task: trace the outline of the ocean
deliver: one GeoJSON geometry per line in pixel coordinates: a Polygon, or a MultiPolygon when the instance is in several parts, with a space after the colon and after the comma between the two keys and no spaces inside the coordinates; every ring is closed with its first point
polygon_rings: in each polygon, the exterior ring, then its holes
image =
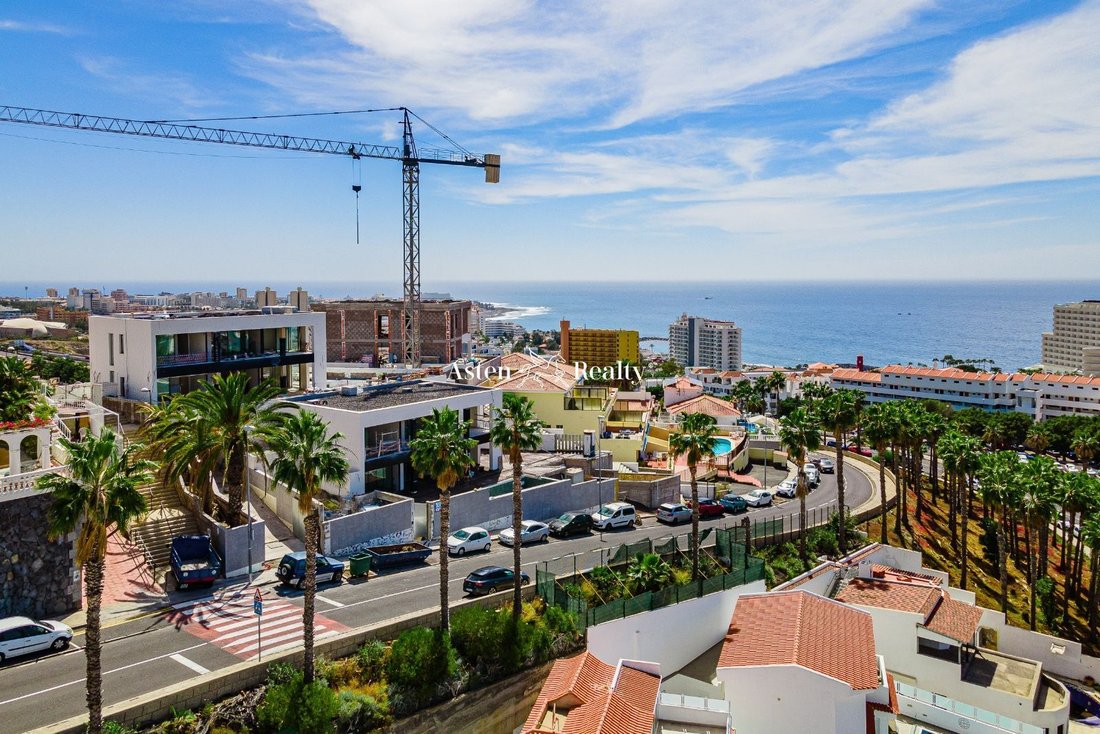
{"type": "MultiPolygon", "coordinates": [[[[479,283],[426,282],[422,290],[498,304],[507,308],[507,316],[530,329],[556,329],[560,319],[568,319],[576,327],[637,329],[642,336],[667,336],[669,323],[682,313],[737,322],[743,329],[743,358],[748,363],[791,365],[816,361],[851,363],[860,354],[870,366],[892,363],[929,363],[947,354],[968,359],[990,359],[1005,371],[1033,365],[1040,360],[1041,333],[1051,328],[1053,304],[1100,297],[1100,281],[1042,282],[748,282],[531,283],[498,281],[479,283]]],[[[282,296],[297,285],[320,297],[367,297],[382,292],[392,296],[400,294],[400,284],[360,282],[269,282],[247,285],[250,292],[269,284],[282,296]]],[[[240,282],[177,283],[121,282],[88,287],[125,288],[129,293],[211,291],[232,291],[240,282]]],[[[0,283],[0,294],[44,295],[46,283],[0,283]]],[[[660,352],[668,349],[665,341],[642,345],[660,352]]],[[[69,284],[48,284],[64,293],[69,284]]]]}

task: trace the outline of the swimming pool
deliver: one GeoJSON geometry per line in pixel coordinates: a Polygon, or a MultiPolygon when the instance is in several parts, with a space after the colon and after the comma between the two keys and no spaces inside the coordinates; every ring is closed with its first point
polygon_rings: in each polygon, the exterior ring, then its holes
{"type": "Polygon", "coordinates": [[[732,443],[729,438],[718,437],[714,439],[714,455],[717,457],[723,456],[731,452],[733,447],[732,443]]]}

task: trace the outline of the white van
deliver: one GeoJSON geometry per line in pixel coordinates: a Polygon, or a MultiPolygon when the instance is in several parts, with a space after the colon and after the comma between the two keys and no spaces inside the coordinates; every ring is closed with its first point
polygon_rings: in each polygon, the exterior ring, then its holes
{"type": "Polygon", "coordinates": [[[811,463],[806,463],[803,468],[803,471],[807,478],[807,481],[810,487],[817,487],[819,483],[820,479],[819,471],[815,465],[811,463]]]}
{"type": "Polygon", "coordinates": [[[636,515],[634,507],[628,503],[622,502],[615,502],[603,506],[599,511],[591,515],[595,529],[604,530],[621,527],[633,527],[636,521],[636,515]]]}

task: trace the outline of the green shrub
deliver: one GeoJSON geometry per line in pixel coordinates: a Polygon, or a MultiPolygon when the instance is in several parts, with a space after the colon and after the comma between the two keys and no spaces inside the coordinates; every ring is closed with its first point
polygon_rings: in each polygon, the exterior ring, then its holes
{"type": "Polygon", "coordinates": [[[105,720],[102,727],[103,734],[136,734],[136,730],[121,723],[109,720],[105,720]]]}
{"type": "Polygon", "coordinates": [[[381,679],[384,671],[386,648],[384,644],[376,639],[364,644],[357,652],[357,659],[361,677],[366,681],[377,681],[381,679]]]}
{"type": "Polygon", "coordinates": [[[1054,581],[1049,577],[1045,576],[1038,579],[1035,583],[1036,604],[1038,609],[1039,617],[1048,625],[1052,627],[1056,624],[1057,618],[1057,604],[1054,591],[1055,587],[1054,581]]]}
{"type": "Polygon", "coordinates": [[[290,726],[293,721],[295,704],[300,697],[303,684],[301,671],[297,671],[296,677],[273,685],[269,684],[265,691],[263,701],[257,708],[256,715],[257,724],[262,732],[279,732],[290,726]]]}
{"type": "Polygon", "coordinates": [[[543,621],[547,627],[552,633],[559,634],[577,635],[577,619],[573,614],[557,606],[547,606],[543,617],[543,621]]]}
{"type": "Polygon", "coordinates": [[[997,521],[992,517],[987,517],[981,521],[981,532],[980,541],[983,552],[984,558],[996,568],[999,568],[998,564],[999,552],[998,539],[997,535],[998,529],[997,521]]]}
{"type": "Polygon", "coordinates": [[[296,729],[299,734],[328,734],[334,730],[333,721],[337,711],[338,703],[336,693],[323,681],[317,680],[302,688],[297,707],[295,711],[296,717],[296,729]]]}
{"type": "Polygon", "coordinates": [[[302,672],[289,663],[276,662],[269,665],[267,672],[267,684],[270,686],[290,682],[302,676],[302,672]]]}
{"type": "Polygon", "coordinates": [[[835,557],[838,553],[839,549],[839,544],[836,532],[827,527],[822,527],[811,530],[807,536],[807,543],[811,551],[815,555],[823,555],[835,557]]]}
{"type": "Polygon", "coordinates": [[[360,674],[360,668],[358,658],[353,657],[331,660],[321,655],[316,661],[316,678],[325,680],[329,686],[338,689],[358,681],[360,674]]]}
{"type": "Polygon", "coordinates": [[[622,578],[612,569],[606,566],[598,566],[589,572],[588,576],[603,604],[623,596],[626,591],[622,578]]]}
{"type": "Polygon", "coordinates": [[[395,713],[403,714],[432,702],[441,686],[453,680],[458,670],[456,655],[448,634],[426,628],[414,628],[404,632],[394,641],[385,664],[386,677],[391,687],[391,704],[395,713]]]}
{"type": "Polygon", "coordinates": [[[346,690],[339,693],[337,701],[336,724],[339,731],[343,734],[357,734],[375,729],[389,722],[390,714],[388,700],[384,697],[380,700],[374,697],[357,691],[346,690]]]}

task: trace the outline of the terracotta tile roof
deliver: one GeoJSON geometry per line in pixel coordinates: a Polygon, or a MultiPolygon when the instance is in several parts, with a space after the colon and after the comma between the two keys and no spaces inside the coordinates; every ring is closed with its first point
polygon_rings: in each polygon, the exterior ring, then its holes
{"type": "Polygon", "coordinates": [[[983,612],[979,607],[955,600],[946,594],[930,620],[924,625],[927,629],[966,644],[973,644],[983,612]]]}
{"type": "Polygon", "coordinates": [[[920,614],[926,620],[940,600],[940,590],[932,585],[904,583],[873,579],[856,578],[851,580],[836,596],[836,600],[846,603],[920,614]]]}
{"type": "Polygon", "coordinates": [[[1087,385],[1091,386],[1096,385],[1100,385],[1100,377],[1091,377],[1079,375],[1068,375],[1045,373],[1037,373],[1030,376],[1030,379],[1035,382],[1043,382],[1064,384],[1087,385]]]}
{"type": "Polygon", "coordinates": [[[874,372],[862,371],[852,368],[843,368],[832,371],[832,379],[867,382],[881,382],[882,376],[879,372],[874,372]]]}
{"type": "Polygon", "coordinates": [[[556,360],[549,361],[523,353],[511,353],[502,357],[501,367],[511,370],[511,376],[503,379],[495,378],[483,382],[482,386],[491,386],[514,392],[563,392],[571,389],[578,383],[579,371],[576,366],[556,360]]]}
{"type": "Polygon", "coordinates": [[[937,586],[941,586],[941,579],[933,575],[910,571],[881,564],[872,564],[872,574],[874,578],[893,580],[908,580],[926,582],[930,582],[937,586]]]}
{"type": "Polygon", "coordinates": [[[741,596],[738,600],[719,658],[718,668],[787,665],[796,665],[843,682],[855,690],[878,689],[880,682],[871,614],[804,591],[795,590],[741,596]]]}
{"type": "Polygon", "coordinates": [[[522,729],[525,734],[552,732],[559,734],[652,734],[660,685],[660,676],[630,666],[625,660],[617,667],[606,664],[586,651],[572,658],[560,659],[555,662],[522,729]],[[546,721],[556,713],[556,721],[546,721]]]}
{"type": "Polygon", "coordinates": [[[887,673],[887,686],[889,693],[889,703],[885,704],[876,702],[866,702],[866,730],[867,734],[876,734],[875,719],[874,714],[878,711],[886,712],[895,715],[901,712],[897,699],[897,694],[894,682],[893,674],[887,673]]]}
{"type": "Polygon", "coordinates": [[[982,616],[981,608],[952,598],[945,590],[919,577],[911,581],[868,579],[854,579],[836,595],[836,599],[845,603],[888,609],[918,614],[921,618],[920,625],[932,631],[963,643],[972,643],[982,616]]]}
{"type": "Polygon", "coordinates": [[[738,417],[742,414],[730,402],[708,394],[703,394],[667,407],[667,411],[674,416],[683,413],[702,413],[716,417],[724,417],[729,416],[738,417]]]}

